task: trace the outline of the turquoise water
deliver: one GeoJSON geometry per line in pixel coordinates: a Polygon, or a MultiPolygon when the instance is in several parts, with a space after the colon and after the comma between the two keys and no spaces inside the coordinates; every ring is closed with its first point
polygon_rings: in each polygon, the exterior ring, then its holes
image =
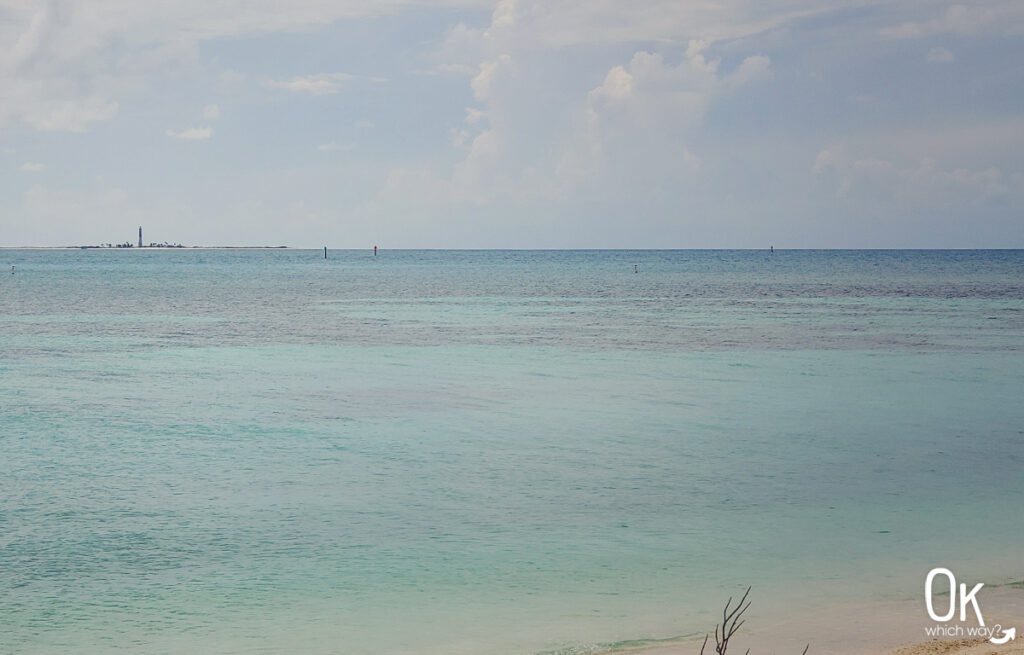
{"type": "Polygon", "coordinates": [[[726,596],[754,584],[754,620],[832,602],[917,597],[926,570],[941,565],[989,584],[1023,578],[1021,506],[1024,496],[1024,252],[848,251],[485,252],[401,251],[383,253],[302,251],[2,251],[0,262],[17,268],[0,279],[0,653],[503,653],[586,652],[600,644],[705,632],[726,596]]]}

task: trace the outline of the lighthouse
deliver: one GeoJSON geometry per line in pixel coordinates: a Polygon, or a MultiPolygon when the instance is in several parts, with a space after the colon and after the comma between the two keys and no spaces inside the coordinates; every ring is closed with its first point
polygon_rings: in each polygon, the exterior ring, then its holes
{"type": "Polygon", "coordinates": [[[139,230],[138,248],[142,248],[143,247],[142,234],[142,228],[140,225],[139,230]]]}

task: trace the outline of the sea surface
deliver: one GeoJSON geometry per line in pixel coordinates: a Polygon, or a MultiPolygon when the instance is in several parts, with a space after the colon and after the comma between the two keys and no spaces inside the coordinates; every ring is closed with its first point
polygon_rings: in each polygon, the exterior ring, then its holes
{"type": "Polygon", "coordinates": [[[250,250],[0,250],[0,653],[241,653],[515,655],[586,652],[710,631],[726,598],[752,585],[752,623],[832,603],[918,598],[930,567],[951,567],[961,578],[995,585],[1024,577],[1024,251],[380,251],[250,250]]]}

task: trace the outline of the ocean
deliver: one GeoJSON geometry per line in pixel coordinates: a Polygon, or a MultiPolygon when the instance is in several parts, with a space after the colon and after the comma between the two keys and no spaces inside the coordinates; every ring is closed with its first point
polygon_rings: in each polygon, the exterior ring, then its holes
{"type": "Polygon", "coordinates": [[[836,603],[919,598],[926,571],[937,565],[991,585],[1024,579],[1024,522],[1024,251],[380,251],[264,250],[0,250],[0,653],[288,653],[513,655],[589,653],[709,631],[726,599],[752,585],[753,623],[836,603]]]}

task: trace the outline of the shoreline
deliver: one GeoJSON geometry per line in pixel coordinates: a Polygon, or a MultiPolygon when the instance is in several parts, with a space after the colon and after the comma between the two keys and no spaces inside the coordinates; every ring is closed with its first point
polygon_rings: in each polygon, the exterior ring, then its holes
{"type": "MultiPolygon", "coordinates": [[[[808,655],[840,652],[849,655],[953,655],[1024,654],[1024,639],[1019,638],[1002,645],[993,644],[984,638],[965,636],[929,637],[924,629],[938,625],[926,614],[924,599],[844,603],[787,617],[751,616],[732,639],[729,652],[742,655],[749,647],[751,655],[774,653],[799,655],[809,643],[808,655]]],[[[1016,628],[1018,635],[1024,627],[1024,588],[1019,582],[983,589],[978,596],[987,627],[1016,628]]],[[[627,643],[609,648],[608,655],[667,655],[698,654],[705,636],[701,634],[694,637],[684,636],[669,639],[627,643]]],[[[705,653],[714,653],[713,624],[706,628],[712,636],[705,653]]],[[[977,626],[973,621],[962,624],[965,628],[977,626]]],[[[952,621],[947,626],[958,626],[960,622],[952,621]]]]}

